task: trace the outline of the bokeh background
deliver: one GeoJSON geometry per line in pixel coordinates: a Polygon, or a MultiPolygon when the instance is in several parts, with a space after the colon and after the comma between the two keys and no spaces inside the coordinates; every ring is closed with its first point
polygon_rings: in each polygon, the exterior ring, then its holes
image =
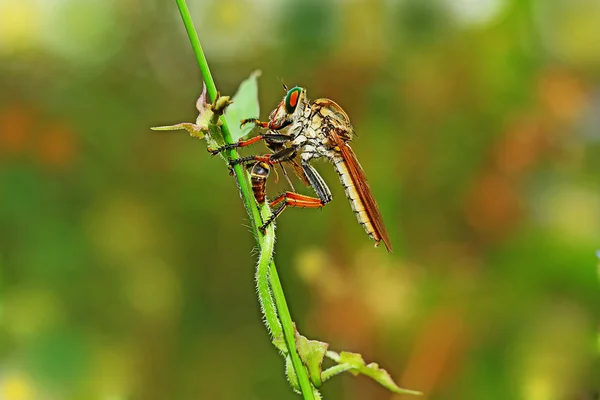
{"type": "MultiPolygon", "coordinates": [[[[375,0],[299,1],[189,0],[189,5],[219,90],[230,95],[253,70],[260,69],[261,118],[265,119],[284,94],[279,80],[307,87],[310,98],[331,97],[349,113],[359,135],[353,146],[366,171],[395,246],[393,255],[375,247],[356,222],[331,166],[318,164],[336,199],[321,211],[289,210],[279,219],[276,259],[295,321],[304,335],[329,342],[332,349],[356,351],[384,366],[403,387],[425,391],[424,399],[597,399],[600,388],[598,318],[600,307],[597,254],[600,239],[600,3],[595,0],[375,0]]],[[[253,281],[256,253],[238,192],[222,161],[206,154],[205,143],[184,133],[150,132],[149,127],[196,119],[194,104],[201,90],[200,75],[174,1],[142,0],[0,0],[0,400],[105,399],[295,399],[284,378],[283,365],[262,324],[253,281]]],[[[399,399],[365,377],[336,377],[322,389],[326,399],[399,399]]],[[[285,188],[270,181],[270,194],[285,188]]]]}

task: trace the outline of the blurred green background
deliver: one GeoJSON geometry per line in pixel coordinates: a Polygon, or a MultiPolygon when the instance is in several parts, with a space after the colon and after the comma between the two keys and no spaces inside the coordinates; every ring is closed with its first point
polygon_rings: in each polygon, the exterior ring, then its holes
{"type": "MultiPolygon", "coordinates": [[[[335,201],[320,211],[289,210],[279,219],[276,259],[293,315],[303,335],[329,342],[333,350],[361,351],[367,361],[378,361],[404,387],[425,391],[424,399],[591,399],[600,388],[598,321],[600,310],[597,250],[600,244],[600,2],[596,0],[373,0],[299,1],[189,0],[189,5],[219,90],[228,95],[255,69],[262,70],[259,93],[263,120],[284,94],[279,80],[306,87],[310,98],[331,97],[349,113],[359,136],[352,144],[368,176],[396,250],[392,255],[375,248],[356,221],[331,166],[317,165],[333,192],[335,201]]],[[[222,161],[207,154],[204,143],[184,133],[151,132],[148,127],[196,119],[194,104],[201,90],[200,75],[174,1],[156,0],[0,0],[0,400],[100,399],[295,399],[284,377],[283,364],[263,327],[254,287],[255,247],[237,189],[222,161]]],[[[400,399],[364,377],[342,376],[324,385],[325,399],[400,399]]],[[[269,193],[276,194],[286,186],[269,182],[269,193]]],[[[261,144],[251,150],[266,152],[261,144]]]]}

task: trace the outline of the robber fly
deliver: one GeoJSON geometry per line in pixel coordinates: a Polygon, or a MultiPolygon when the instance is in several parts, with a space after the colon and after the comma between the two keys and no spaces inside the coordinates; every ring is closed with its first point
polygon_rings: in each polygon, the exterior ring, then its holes
{"type": "Polygon", "coordinates": [[[349,143],[354,135],[354,130],[346,113],[336,102],[325,98],[309,101],[304,88],[296,87],[289,90],[281,102],[270,114],[268,122],[262,122],[257,119],[243,120],[242,124],[253,123],[267,130],[264,134],[210,151],[214,154],[229,148],[244,147],[262,140],[275,152],[271,154],[243,157],[230,161],[232,165],[241,163],[265,166],[287,163],[300,164],[294,170],[301,180],[306,180],[316,193],[317,197],[304,196],[294,192],[285,192],[270,203],[271,207],[279,206],[261,228],[263,230],[279,216],[287,206],[311,208],[320,208],[332,200],[331,192],[322,178],[309,162],[314,159],[325,158],[334,165],[356,217],[367,233],[378,244],[383,241],[388,251],[393,250],[378,206],[367,181],[366,176],[349,143]]]}

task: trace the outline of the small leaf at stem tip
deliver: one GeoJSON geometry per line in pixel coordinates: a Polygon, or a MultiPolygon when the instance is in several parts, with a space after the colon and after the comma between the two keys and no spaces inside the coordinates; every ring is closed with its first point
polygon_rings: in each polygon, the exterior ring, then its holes
{"type": "MultiPolygon", "coordinates": [[[[215,100],[211,106],[211,110],[217,115],[219,116],[223,114],[224,113],[226,108],[232,103],[229,96],[220,96],[215,99],[215,100]]],[[[219,126],[221,122],[222,121],[218,121],[219,126]]]]}
{"type": "Polygon", "coordinates": [[[314,340],[310,340],[296,332],[296,342],[299,355],[303,363],[308,370],[310,379],[316,388],[318,388],[323,384],[321,376],[323,360],[329,344],[327,343],[314,340]]]}
{"type": "Polygon", "coordinates": [[[203,81],[203,89],[198,99],[197,98],[196,107],[197,109],[200,114],[204,111],[206,103],[207,103],[206,99],[206,95],[207,91],[206,86],[203,81]]]}
{"type": "Polygon", "coordinates": [[[233,141],[236,141],[247,135],[254,128],[254,124],[247,124],[242,128],[239,123],[244,119],[251,118],[259,118],[259,112],[258,89],[257,79],[261,73],[260,71],[254,71],[249,77],[241,83],[236,93],[233,97],[233,103],[226,111],[225,116],[233,141]]]}
{"type": "Polygon", "coordinates": [[[422,395],[422,392],[410,390],[400,388],[393,380],[386,370],[379,368],[378,363],[371,363],[366,365],[361,355],[357,353],[345,352],[341,352],[339,356],[339,364],[345,364],[352,368],[349,371],[355,375],[362,374],[368,376],[376,381],[389,390],[396,393],[403,394],[422,395]]]}
{"type": "Polygon", "coordinates": [[[156,131],[166,131],[185,130],[189,132],[192,137],[203,138],[208,130],[208,128],[203,129],[202,127],[192,123],[180,123],[175,125],[165,126],[152,127],[149,129],[156,131]]]}

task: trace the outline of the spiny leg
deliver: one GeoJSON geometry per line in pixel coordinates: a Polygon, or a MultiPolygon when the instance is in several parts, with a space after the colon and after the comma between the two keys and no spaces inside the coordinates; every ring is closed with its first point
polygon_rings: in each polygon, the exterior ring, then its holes
{"type": "Polygon", "coordinates": [[[234,149],[235,148],[244,147],[255,143],[263,139],[262,135],[259,135],[255,137],[248,140],[241,140],[237,142],[232,144],[228,144],[221,146],[216,149],[211,148],[207,148],[208,152],[212,154],[214,156],[226,150],[234,149]]]}
{"type": "Polygon", "coordinates": [[[270,203],[271,208],[281,203],[282,203],[275,211],[274,209],[272,216],[268,219],[265,222],[259,229],[264,232],[265,230],[288,206],[300,208],[321,208],[326,204],[318,198],[303,195],[293,192],[285,192],[270,203]]]}
{"type": "Polygon", "coordinates": [[[297,151],[297,147],[289,147],[275,153],[271,154],[260,155],[241,157],[237,159],[229,161],[229,165],[232,166],[238,164],[248,164],[252,162],[265,162],[270,165],[273,165],[293,159],[296,155],[297,151]]]}
{"type": "Polygon", "coordinates": [[[240,127],[242,127],[247,124],[250,123],[252,123],[263,128],[267,128],[269,123],[270,122],[262,122],[257,118],[248,118],[241,121],[240,127]]]}
{"type": "MultiPolygon", "coordinates": [[[[281,163],[279,166],[281,169],[285,178],[291,189],[291,190],[295,192],[296,191],[292,182],[285,168],[281,163]]],[[[278,175],[276,175],[276,179],[275,181],[277,184],[278,179],[278,175]]]]}
{"type": "Polygon", "coordinates": [[[273,143],[285,143],[290,141],[291,137],[288,135],[272,133],[265,134],[259,135],[247,140],[241,140],[235,143],[231,144],[227,144],[216,149],[208,148],[208,152],[214,156],[226,150],[242,147],[246,147],[262,140],[273,143]]]}

